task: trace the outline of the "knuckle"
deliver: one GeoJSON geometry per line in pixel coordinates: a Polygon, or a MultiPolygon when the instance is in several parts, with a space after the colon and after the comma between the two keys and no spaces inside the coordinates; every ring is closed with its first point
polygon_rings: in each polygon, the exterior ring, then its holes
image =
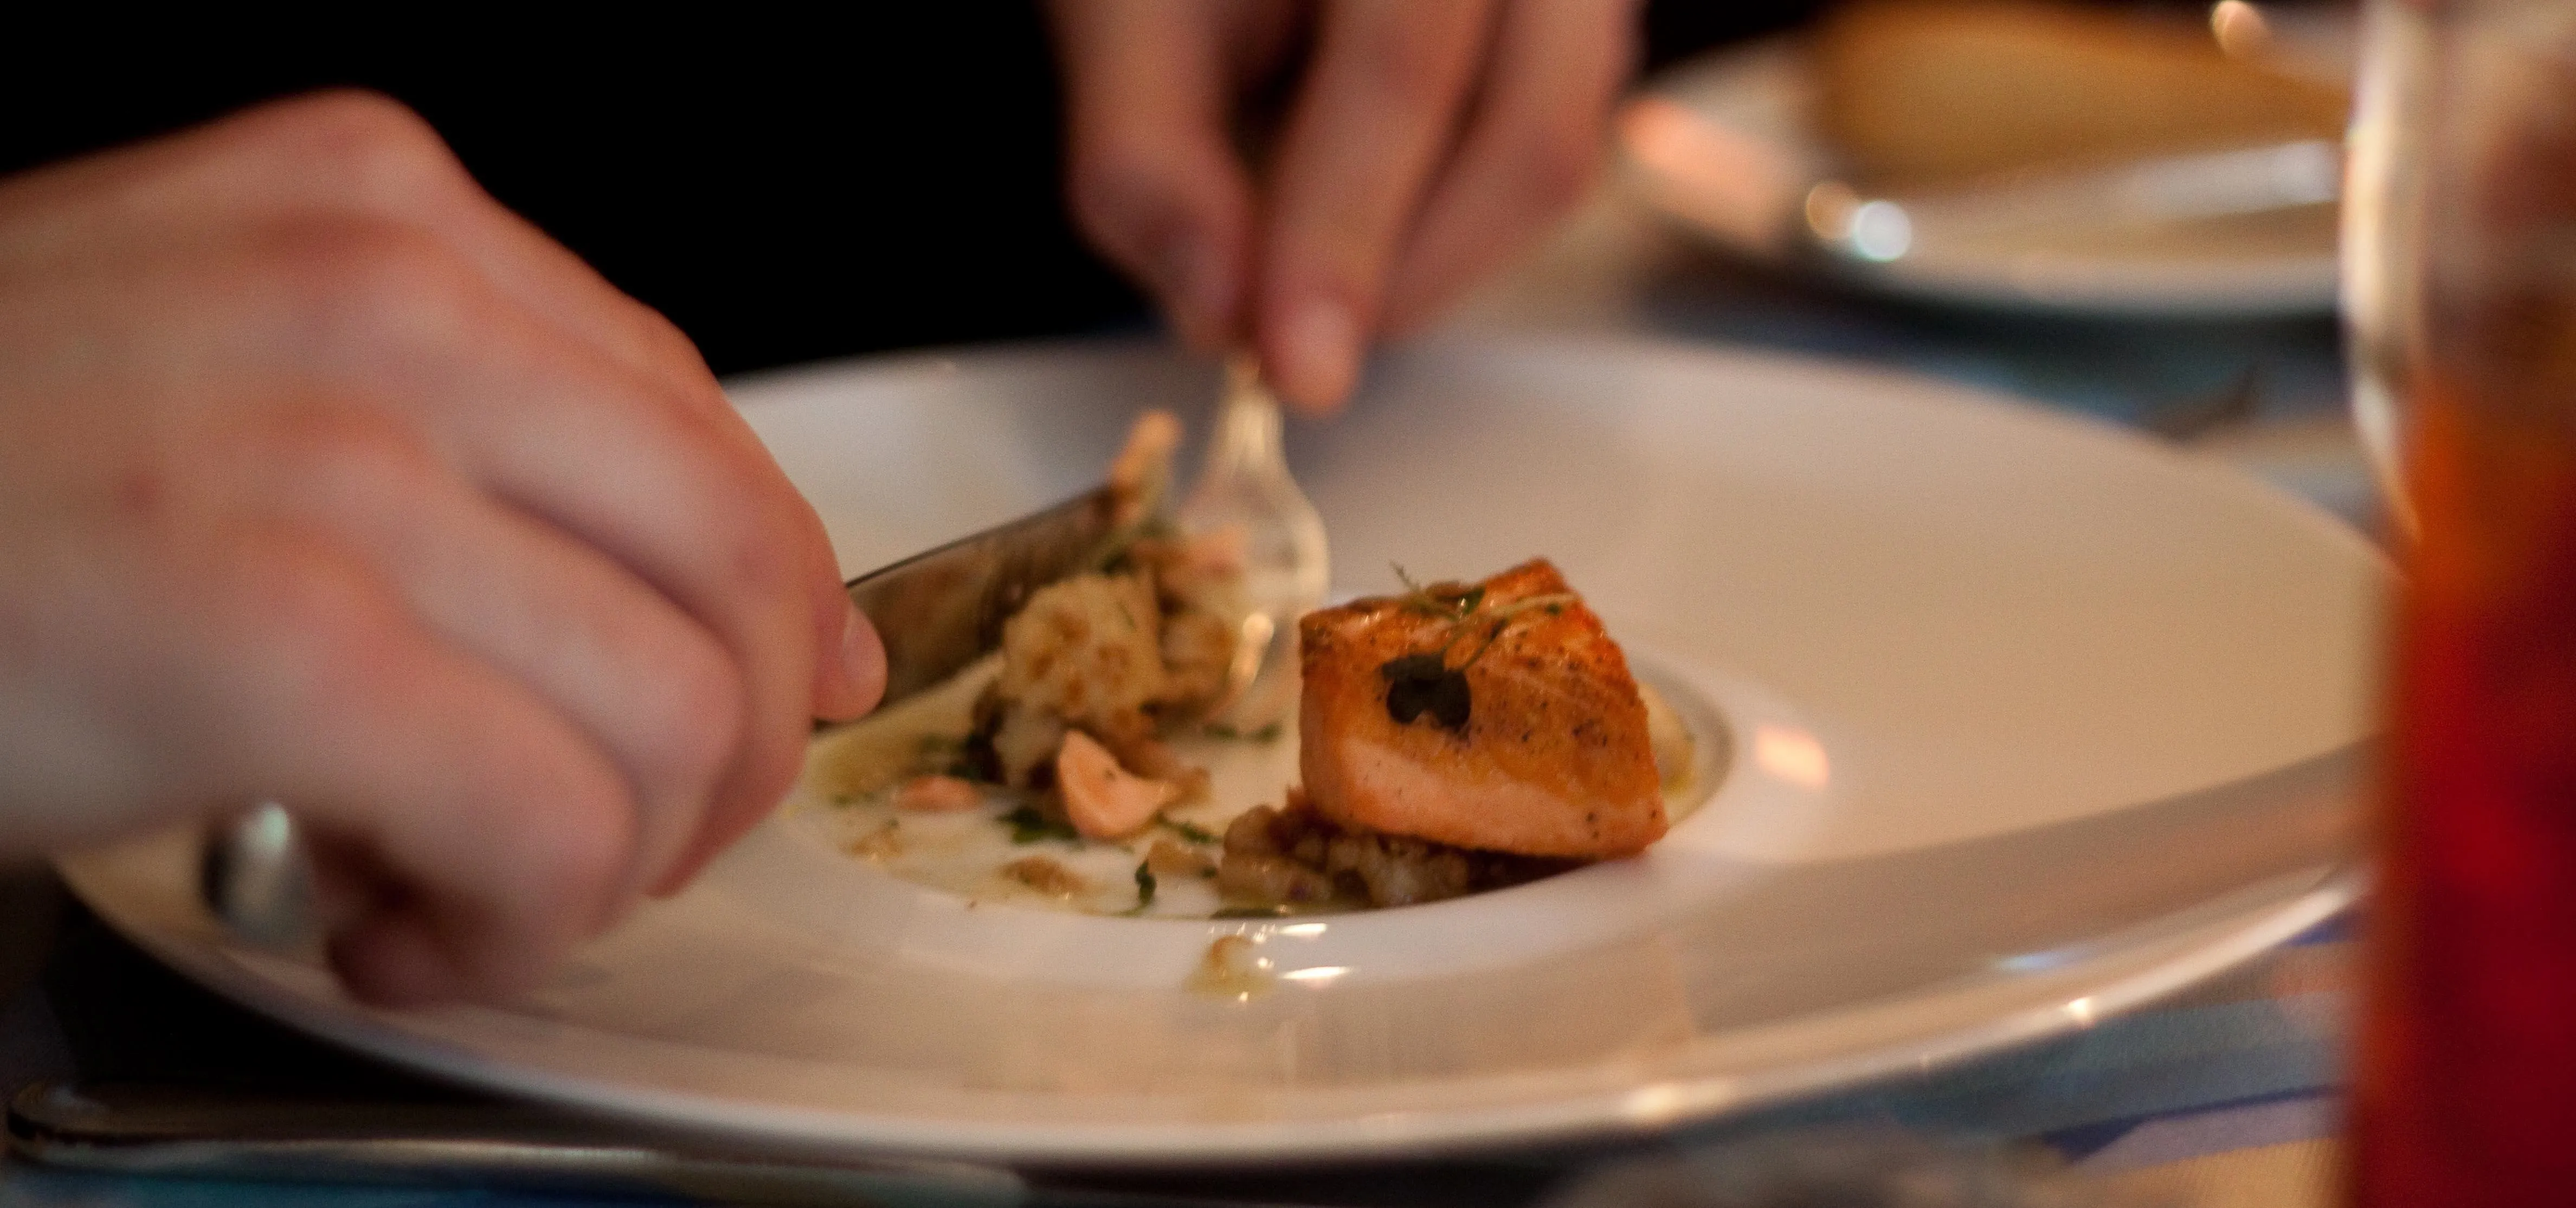
{"type": "Polygon", "coordinates": [[[731,761],[744,730],[747,692],[733,664],[712,640],[693,633],[664,652],[658,660],[660,680],[656,694],[657,716],[651,720],[652,731],[659,736],[651,755],[657,765],[646,774],[666,779],[681,800],[703,803],[731,761]]]}
{"type": "Polygon", "coordinates": [[[271,136],[287,140],[302,172],[354,197],[403,204],[456,189],[471,178],[429,123],[400,103],[378,92],[341,88],[286,101],[272,110],[271,136]]]}
{"type": "Polygon", "coordinates": [[[279,471],[332,489],[358,488],[410,498],[421,497],[429,483],[442,473],[441,463],[424,433],[398,416],[374,409],[345,406],[321,406],[293,410],[282,419],[269,456],[279,471]]]}
{"type": "Polygon", "coordinates": [[[701,351],[685,332],[658,310],[646,304],[628,299],[646,354],[668,379],[700,386],[721,401],[721,389],[715,382],[701,351]]]}
{"type": "Polygon", "coordinates": [[[729,584],[740,597],[759,602],[791,599],[801,606],[806,597],[804,577],[812,564],[804,549],[804,539],[814,527],[813,515],[793,493],[747,465],[739,465],[745,458],[732,458],[736,464],[721,513],[713,518],[729,584]]]}
{"type": "Polygon", "coordinates": [[[275,532],[242,542],[229,559],[230,573],[207,588],[206,605],[235,663],[248,671],[246,682],[266,684],[309,707],[364,698],[404,679],[405,634],[382,584],[357,560],[318,539],[275,532]]]}
{"type": "Polygon", "coordinates": [[[400,223],[362,219],[310,217],[290,224],[276,234],[267,253],[269,278],[283,295],[290,321],[326,346],[360,350],[417,347],[430,340],[459,338],[473,323],[479,290],[474,272],[460,254],[425,231],[400,223]]]}

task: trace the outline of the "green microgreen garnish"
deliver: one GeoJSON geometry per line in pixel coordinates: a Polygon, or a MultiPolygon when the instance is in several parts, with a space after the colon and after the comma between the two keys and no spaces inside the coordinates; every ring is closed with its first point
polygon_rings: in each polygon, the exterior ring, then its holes
{"type": "Polygon", "coordinates": [[[1201,731],[1204,736],[1215,739],[1231,741],[1248,741],[1262,743],[1274,741],[1284,734],[1284,723],[1272,722],[1247,733],[1229,724],[1223,723],[1208,723],[1201,731]]]}
{"type": "Polygon", "coordinates": [[[1079,834],[1068,821],[1050,815],[1033,804],[1022,804],[1002,816],[1000,821],[1012,828],[1012,843],[1024,844],[1053,840],[1079,842],[1079,834]]]}
{"type": "Polygon", "coordinates": [[[1158,816],[1154,822],[1159,827],[1169,830],[1189,842],[1199,844],[1211,844],[1219,841],[1219,836],[1203,828],[1187,822],[1158,816]]]}
{"type": "Polygon", "coordinates": [[[1447,581],[1424,586],[1412,579],[1399,564],[1392,567],[1407,590],[1398,602],[1408,611],[1454,622],[1463,621],[1477,612],[1486,597],[1486,587],[1447,581]]]}

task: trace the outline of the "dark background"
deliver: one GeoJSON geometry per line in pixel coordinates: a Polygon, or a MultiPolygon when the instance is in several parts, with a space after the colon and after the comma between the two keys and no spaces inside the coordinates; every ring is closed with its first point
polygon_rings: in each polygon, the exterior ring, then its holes
{"type": "MultiPolygon", "coordinates": [[[[336,84],[375,88],[405,101],[435,125],[485,187],[689,332],[719,374],[889,348],[1113,329],[1150,322],[1144,301],[1075,237],[1061,205],[1056,73],[1033,5],[989,2],[860,6],[888,10],[828,18],[717,4],[650,18],[630,7],[594,29],[558,12],[523,12],[516,21],[420,7],[405,20],[242,15],[181,17],[103,6],[39,37],[24,27],[0,53],[0,173],[190,125],[259,100],[336,84]]],[[[1644,15],[1650,68],[1710,44],[1802,20],[1814,0],[1749,3],[1652,3],[1644,15]]]]}

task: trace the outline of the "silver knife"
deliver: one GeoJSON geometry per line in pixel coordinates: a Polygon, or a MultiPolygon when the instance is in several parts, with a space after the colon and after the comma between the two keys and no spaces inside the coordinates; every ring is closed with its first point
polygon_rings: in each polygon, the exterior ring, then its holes
{"type": "Polygon", "coordinates": [[[1117,532],[1117,498],[1111,487],[1104,485],[1050,508],[927,551],[848,581],[848,596],[875,627],[887,654],[887,679],[883,702],[888,705],[941,683],[999,645],[1002,625],[1035,590],[1097,564],[1112,548],[1117,532]]]}

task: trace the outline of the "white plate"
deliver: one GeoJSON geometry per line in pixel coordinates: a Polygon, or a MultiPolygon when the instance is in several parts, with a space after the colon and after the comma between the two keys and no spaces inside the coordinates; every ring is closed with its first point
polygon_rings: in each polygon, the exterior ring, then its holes
{"type": "MultiPolygon", "coordinates": [[[[1812,119],[1820,89],[1802,38],[1785,36],[1741,46],[1667,73],[1653,83],[1649,95],[1678,103],[1695,122],[1623,121],[1619,139],[1622,167],[1637,197],[1684,229],[1728,252],[1794,271],[1822,273],[1864,290],[1927,301],[2009,309],[2124,317],[2245,318],[2332,313],[2337,275],[2334,218],[2320,207],[2149,231],[2026,232],[1927,246],[1884,265],[1813,255],[1787,238],[1811,185],[1846,171],[1812,119]]],[[[2349,37],[2349,19],[2308,12],[2281,31],[2327,48],[2315,57],[2332,64],[2336,39],[2349,37]]]]}
{"type": "MultiPolygon", "coordinates": [[[[161,839],[65,861],[70,881],[106,918],[178,968],[251,1006],[361,1050],[459,1081],[790,1149],[1140,1164],[1386,1154],[1660,1126],[2061,1033],[2220,969],[2321,919],[2350,898],[2347,814],[2384,563],[2340,523],[2250,481],[2109,430],[1930,381],[1672,344],[1527,340],[1426,346],[1386,358],[1350,416],[1292,432],[1291,453],[1331,528],[1342,588],[1385,588],[1392,560],[1423,576],[1474,575],[1541,552],[1557,559],[1627,644],[1735,730],[1743,755],[1711,800],[1646,856],[1480,897],[1370,914],[1260,923],[1136,920],[981,907],[882,874],[773,819],[679,899],[646,908],[522,1008],[383,1013],[351,1005],[316,967],[230,946],[190,906],[186,841],[161,839]],[[1183,988],[1213,936],[1254,935],[1276,988],[1241,1002],[1183,988]]],[[[1098,474],[1132,411],[1155,403],[1202,415],[1214,376],[1147,348],[1061,346],[832,365],[743,384],[737,399],[826,517],[846,567],[867,567],[1067,494],[1098,474]]]]}

